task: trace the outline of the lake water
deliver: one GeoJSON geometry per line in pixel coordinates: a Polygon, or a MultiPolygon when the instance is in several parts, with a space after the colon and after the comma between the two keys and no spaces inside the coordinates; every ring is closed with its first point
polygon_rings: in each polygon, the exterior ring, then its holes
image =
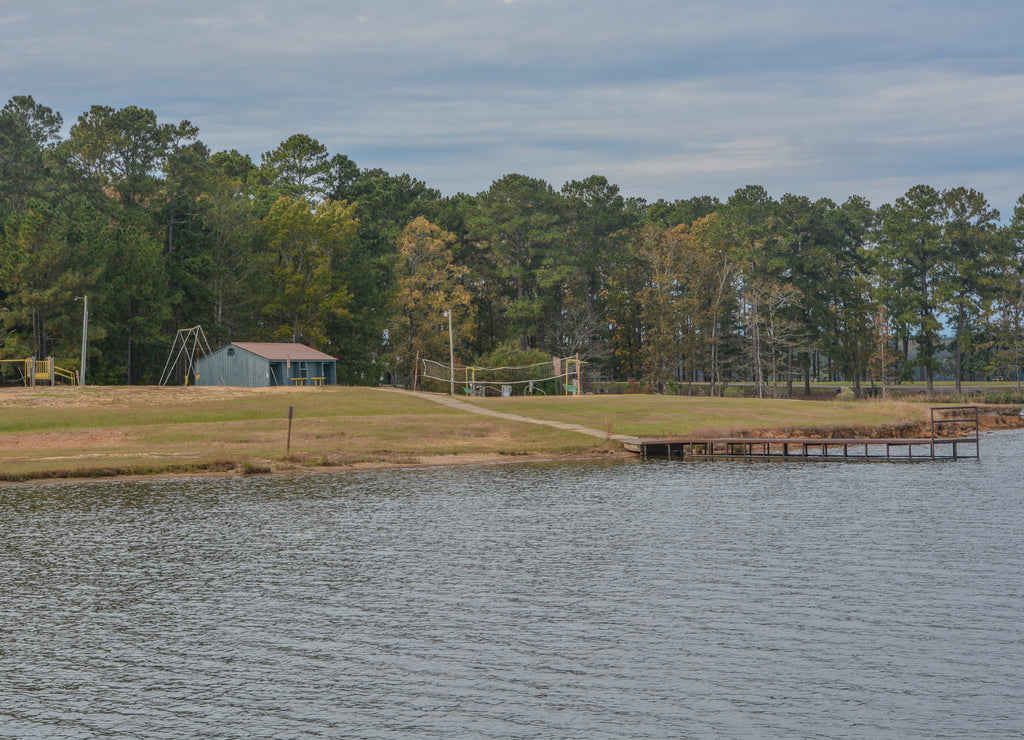
{"type": "Polygon", "coordinates": [[[704,463],[621,461],[401,470],[357,474],[41,485],[0,488],[0,738],[265,738],[422,737],[509,738],[760,737],[1023,737],[1024,727],[1024,432],[984,435],[980,461],[897,463],[704,463]]]}

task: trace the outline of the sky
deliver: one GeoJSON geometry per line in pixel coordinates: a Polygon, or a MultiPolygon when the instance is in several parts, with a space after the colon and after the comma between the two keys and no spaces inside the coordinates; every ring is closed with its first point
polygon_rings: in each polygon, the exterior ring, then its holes
{"type": "Polygon", "coordinates": [[[498,178],[513,172],[544,179],[555,187],[600,173],[628,196],[670,200],[709,194],[723,199],[747,184],[763,185],[774,198],[789,193],[841,201],[856,194],[877,205],[892,201],[915,185],[976,188],[1007,218],[1024,189],[1024,4],[1016,0],[748,0],[307,0],[159,0],[3,0],[0,4],[0,97],[27,94],[62,114],[67,128],[93,105],[150,107],[163,122],[191,121],[210,150],[237,149],[258,159],[294,133],[305,133],[364,167],[409,174],[446,194],[483,192],[498,178]]]}

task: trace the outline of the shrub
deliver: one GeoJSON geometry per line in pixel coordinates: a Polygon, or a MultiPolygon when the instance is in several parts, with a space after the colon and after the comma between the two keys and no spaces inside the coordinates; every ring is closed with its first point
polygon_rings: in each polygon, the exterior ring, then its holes
{"type": "Polygon", "coordinates": [[[1020,404],[1024,403],[1024,395],[1013,390],[991,390],[985,392],[981,399],[982,403],[993,404],[1020,404]]]}
{"type": "Polygon", "coordinates": [[[509,341],[496,348],[491,352],[478,358],[477,364],[483,367],[515,367],[550,362],[552,357],[542,350],[534,349],[521,349],[516,341],[509,341]]]}
{"type": "Polygon", "coordinates": [[[251,461],[245,461],[243,465],[243,472],[245,475],[266,474],[271,472],[271,468],[268,466],[255,463],[251,461]]]}

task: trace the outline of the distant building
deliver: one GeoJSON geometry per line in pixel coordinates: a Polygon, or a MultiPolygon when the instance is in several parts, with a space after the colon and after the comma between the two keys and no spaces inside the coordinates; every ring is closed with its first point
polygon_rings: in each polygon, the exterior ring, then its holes
{"type": "Polygon", "coordinates": [[[337,385],[336,359],[305,345],[292,343],[233,342],[198,360],[196,385],[255,387],[317,385],[337,385]]]}

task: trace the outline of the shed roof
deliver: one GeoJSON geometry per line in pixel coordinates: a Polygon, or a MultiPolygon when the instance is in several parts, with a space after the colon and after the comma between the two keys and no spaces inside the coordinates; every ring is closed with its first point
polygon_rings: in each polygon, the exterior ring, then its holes
{"type": "Polygon", "coordinates": [[[249,342],[232,342],[231,344],[268,360],[279,361],[335,361],[336,358],[302,344],[294,343],[249,342]]]}

